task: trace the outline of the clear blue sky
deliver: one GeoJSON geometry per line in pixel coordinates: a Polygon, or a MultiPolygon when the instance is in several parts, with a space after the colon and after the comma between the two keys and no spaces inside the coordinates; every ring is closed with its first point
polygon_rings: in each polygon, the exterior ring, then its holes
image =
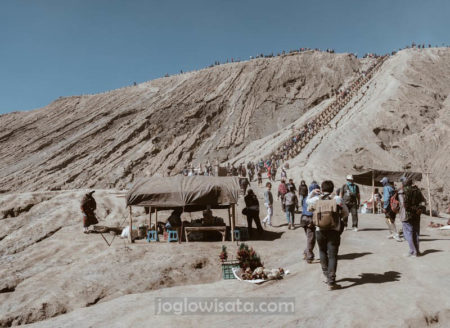
{"type": "Polygon", "coordinates": [[[306,47],[326,49],[333,48],[338,52],[356,52],[360,55],[366,52],[384,53],[402,47],[414,41],[433,45],[450,44],[450,0],[322,0],[296,1],[248,0],[157,0],[0,0],[0,113],[43,107],[60,96],[95,93],[157,78],[167,73],[171,74],[205,67],[217,60],[222,62],[231,57],[245,59],[252,55],[306,47]]]}

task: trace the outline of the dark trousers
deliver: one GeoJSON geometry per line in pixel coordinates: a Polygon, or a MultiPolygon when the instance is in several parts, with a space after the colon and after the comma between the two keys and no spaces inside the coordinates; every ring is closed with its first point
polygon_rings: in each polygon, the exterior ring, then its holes
{"type": "MultiPolygon", "coordinates": [[[[358,226],[358,205],[354,204],[346,204],[350,213],[352,217],[352,226],[353,228],[357,228],[358,226]]],[[[345,228],[348,224],[348,217],[344,217],[346,218],[343,218],[345,228]]]]}
{"type": "Polygon", "coordinates": [[[307,240],[306,247],[303,253],[304,253],[306,261],[307,260],[312,260],[316,257],[315,256],[313,252],[316,240],[315,227],[312,222],[312,217],[304,215],[301,216],[300,224],[304,229],[306,238],[307,240]]]}
{"type": "Polygon", "coordinates": [[[339,231],[331,230],[320,230],[316,231],[316,235],[317,243],[319,248],[320,256],[320,260],[323,273],[327,278],[328,284],[334,284],[336,279],[337,261],[338,261],[337,257],[340,243],[340,235],[339,231]]]}
{"type": "Polygon", "coordinates": [[[315,254],[314,256],[313,250],[315,245],[316,239],[315,230],[315,226],[311,227],[304,227],[305,234],[307,239],[307,243],[304,252],[307,261],[308,260],[314,260],[315,254]]]}
{"type": "Polygon", "coordinates": [[[253,235],[252,234],[252,224],[254,220],[259,233],[263,232],[263,228],[262,228],[259,216],[259,211],[248,210],[247,219],[249,236],[253,235]]]}
{"type": "Polygon", "coordinates": [[[410,219],[410,220],[402,222],[403,230],[403,235],[404,237],[407,241],[410,249],[409,253],[414,255],[418,255],[420,252],[419,246],[420,226],[420,217],[416,216],[415,216],[410,219]]]}

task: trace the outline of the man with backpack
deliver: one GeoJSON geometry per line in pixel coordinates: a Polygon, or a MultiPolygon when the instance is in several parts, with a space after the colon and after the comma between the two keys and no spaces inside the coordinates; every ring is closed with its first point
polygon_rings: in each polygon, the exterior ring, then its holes
{"type": "Polygon", "coordinates": [[[385,213],[386,221],[390,234],[388,237],[390,239],[394,239],[399,242],[403,241],[400,237],[395,224],[396,213],[392,210],[391,203],[391,198],[395,195],[395,190],[389,182],[389,179],[386,177],[382,177],[384,178],[380,181],[383,186],[383,212],[385,213]]]}
{"type": "Polygon", "coordinates": [[[336,282],[336,275],[338,256],[338,252],[340,244],[340,236],[343,230],[343,225],[342,218],[348,216],[348,208],[339,196],[331,197],[334,187],[333,181],[327,180],[321,184],[321,191],[318,189],[311,191],[306,201],[309,210],[313,212],[313,221],[316,228],[316,238],[320,253],[320,259],[322,270],[330,291],[341,288],[336,282]]]}
{"type": "Polygon", "coordinates": [[[409,251],[407,256],[417,257],[421,255],[419,246],[420,224],[420,216],[422,212],[421,204],[426,201],[419,188],[415,185],[413,185],[413,181],[403,176],[400,180],[402,183],[402,188],[398,191],[398,195],[400,206],[399,217],[402,222],[404,238],[407,240],[409,247],[409,251]]]}
{"type": "MultiPolygon", "coordinates": [[[[347,181],[340,190],[340,196],[344,201],[348,209],[352,216],[352,227],[355,232],[358,231],[358,210],[360,203],[360,196],[359,187],[353,183],[353,175],[347,175],[347,181]]],[[[347,229],[348,220],[348,216],[344,218],[344,228],[347,229]]]]}

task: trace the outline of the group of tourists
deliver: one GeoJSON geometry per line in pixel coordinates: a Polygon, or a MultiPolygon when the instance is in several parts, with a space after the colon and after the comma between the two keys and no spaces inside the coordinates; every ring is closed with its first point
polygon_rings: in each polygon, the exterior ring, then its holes
{"type": "Polygon", "coordinates": [[[210,176],[214,176],[215,174],[214,169],[209,160],[204,164],[205,165],[199,164],[196,168],[191,164],[188,166],[184,166],[184,167],[181,173],[185,176],[194,176],[199,175],[210,176]]]}
{"type": "MultiPolygon", "coordinates": [[[[358,210],[361,205],[361,198],[359,186],[354,183],[353,175],[347,175],[345,184],[335,190],[333,181],[326,180],[319,186],[316,181],[312,181],[309,187],[303,179],[297,188],[293,180],[282,178],[277,190],[277,199],[281,204],[281,210],[285,213],[288,229],[294,229],[295,214],[301,212],[300,225],[304,230],[306,238],[306,246],[303,252],[303,259],[308,263],[315,263],[314,249],[317,242],[324,280],[328,285],[331,291],[342,287],[336,283],[336,273],[339,247],[342,233],[346,230],[358,231],[358,210]],[[350,228],[348,221],[350,214],[352,220],[350,228]]],[[[401,242],[406,239],[409,246],[408,257],[417,257],[421,255],[419,246],[420,224],[420,217],[425,199],[421,191],[409,177],[403,177],[399,180],[401,184],[397,190],[387,176],[380,181],[383,186],[382,204],[389,232],[388,238],[401,242]],[[401,222],[402,228],[398,230],[395,223],[396,218],[401,222]]],[[[254,192],[250,189],[245,197],[246,208],[243,212],[247,217],[249,231],[251,232],[253,220],[255,222],[259,233],[263,232],[259,216],[259,202],[254,192]]],[[[267,181],[263,198],[267,214],[262,221],[263,225],[272,227],[272,220],[274,213],[274,197],[272,193],[272,181],[267,181]]]]}
{"type": "MultiPolygon", "coordinates": [[[[304,253],[304,258],[308,263],[312,263],[314,258],[313,248],[316,240],[319,250],[320,261],[325,280],[331,290],[342,288],[336,282],[336,272],[341,234],[347,226],[348,215],[352,214],[353,231],[358,231],[358,221],[357,212],[360,202],[359,188],[353,181],[353,177],[348,175],[346,184],[334,192],[334,183],[328,180],[323,182],[320,188],[312,184],[309,189],[309,193],[303,211],[301,220],[307,239],[307,243],[304,253]]],[[[409,246],[408,256],[416,257],[421,255],[419,246],[420,224],[420,216],[423,210],[422,204],[425,200],[423,194],[410,178],[404,177],[400,178],[401,186],[396,190],[388,178],[384,177],[380,182],[383,186],[383,210],[390,233],[388,237],[401,241],[400,234],[396,228],[395,221],[397,214],[402,224],[403,235],[409,246]]]]}

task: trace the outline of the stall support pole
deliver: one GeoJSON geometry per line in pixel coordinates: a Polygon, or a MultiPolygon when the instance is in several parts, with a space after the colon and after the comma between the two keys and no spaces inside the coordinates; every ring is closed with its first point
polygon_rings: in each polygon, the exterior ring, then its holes
{"type": "Polygon", "coordinates": [[[130,243],[134,243],[134,241],[132,235],[132,208],[133,207],[129,206],[129,234],[128,239],[130,243]]]}
{"type": "Polygon", "coordinates": [[[372,169],[372,210],[374,215],[375,213],[375,199],[374,195],[375,187],[374,176],[374,172],[372,169]]]}
{"type": "Polygon", "coordinates": [[[155,231],[157,231],[158,221],[158,211],[156,208],[155,215],[155,231]]]}
{"type": "Polygon", "coordinates": [[[151,230],[152,220],[152,207],[149,207],[150,211],[149,212],[149,230],[151,230]]]}
{"type": "Polygon", "coordinates": [[[233,204],[232,207],[232,211],[231,228],[231,241],[234,242],[235,237],[234,239],[235,222],[235,204],[233,204]]]}
{"type": "Polygon", "coordinates": [[[430,172],[426,172],[427,181],[428,189],[428,193],[429,209],[429,214],[431,218],[432,216],[432,204],[430,188],[429,173],[430,172]]]}

